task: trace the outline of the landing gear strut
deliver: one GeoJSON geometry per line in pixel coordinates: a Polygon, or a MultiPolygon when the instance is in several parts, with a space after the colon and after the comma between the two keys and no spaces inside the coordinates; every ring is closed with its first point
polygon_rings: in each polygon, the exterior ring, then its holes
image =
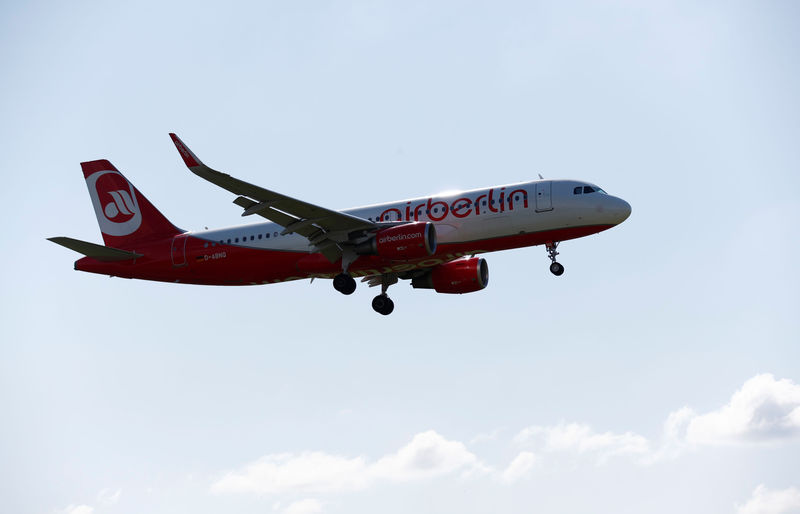
{"type": "Polygon", "coordinates": [[[564,266],[556,261],[556,257],[559,253],[555,250],[560,242],[546,242],[546,248],[549,258],[552,262],[549,269],[556,276],[561,276],[564,272],[564,266]]]}
{"type": "Polygon", "coordinates": [[[356,288],[356,283],[354,279],[348,273],[342,273],[335,276],[333,280],[333,285],[336,290],[343,294],[348,295],[352,294],[356,288]]]}

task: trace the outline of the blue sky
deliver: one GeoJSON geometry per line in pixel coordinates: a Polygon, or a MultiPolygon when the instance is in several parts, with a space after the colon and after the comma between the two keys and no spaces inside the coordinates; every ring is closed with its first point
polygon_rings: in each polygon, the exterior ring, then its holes
{"type": "Polygon", "coordinates": [[[800,508],[800,284],[799,259],[800,66],[797,57],[800,10],[793,2],[617,2],[596,3],[464,2],[170,3],[5,3],[0,10],[2,213],[5,227],[0,304],[0,510],[21,513],[112,514],[179,511],[295,514],[380,512],[797,512],[800,508]],[[454,297],[394,285],[395,312],[387,319],[372,312],[367,288],[343,298],[325,280],[243,288],[194,287],[113,279],[72,271],[74,254],[44,240],[57,234],[101,242],[78,162],[107,157],[174,223],[189,230],[242,223],[231,195],[189,174],[166,134],[174,130],[207,164],[257,184],[328,207],[339,208],[544,177],[585,179],[632,203],[634,213],[621,227],[560,246],[565,276],[552,277],[543,247],[487,255],[492,280],[486,291],[454,297]]]}

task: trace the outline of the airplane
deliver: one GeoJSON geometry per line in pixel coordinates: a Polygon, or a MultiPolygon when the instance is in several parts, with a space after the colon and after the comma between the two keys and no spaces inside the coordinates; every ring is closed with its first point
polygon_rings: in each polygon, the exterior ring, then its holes
{"type": "Polygon", "coordinates": [[[558,243],[598,233],[624,222],[632,213],[629,203],[588,182],[571,180],[540,180],[435,195],[344,210],[331,210],[245,182],[207,166],[172,132],[170,136],[189,171],[237,196],[232,202],[243,209],[242,216],[258,215],[267,222],[211,230],[187,231],[177,228],[106,159],[80,163],[105,245],[60,236],[47,239],[85,256],[74,263],[75,270],[126,278],[201,285],[257,285],[305,279],[332,279],[334,290],[348,296],[356,290],[356,277],[382,291],[372,300],[372,310],[387,316],[395,307],[386,290],[400,280],[409,280],[413,288],[432,289],[438,293],[461,294],[482,290],[489,284],[488,264],[479,254],[544,244],[553,274],[560,277],[565,267],[556,260],[558,243]]]}

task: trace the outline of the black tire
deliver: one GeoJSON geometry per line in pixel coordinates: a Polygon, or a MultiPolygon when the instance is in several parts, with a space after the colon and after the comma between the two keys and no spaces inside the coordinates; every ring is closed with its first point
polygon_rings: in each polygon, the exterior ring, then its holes
{"type": "Polygon", "coordinates": [[[356,283],[354,279],[349,275],[342,272],[333,279],[333,285],[336,290],[343,294],[348,295],[352,294],[356,288],[356,283]]]}
{"type": "Polygon", "coordinates": [[[378,295],[373,299],[372,304],[372,308],[377,312],[383,315],[387,315],[391,313],[394,309],[394,303],[388,296],[384,295],[378,295]]]}
{"type": "Polygon", "coordinates": [[[550,266],[550,271],[556,276],[560,276],[564,273],[565,269],[564,266],[557,262],[553,262],[550,266]]]}

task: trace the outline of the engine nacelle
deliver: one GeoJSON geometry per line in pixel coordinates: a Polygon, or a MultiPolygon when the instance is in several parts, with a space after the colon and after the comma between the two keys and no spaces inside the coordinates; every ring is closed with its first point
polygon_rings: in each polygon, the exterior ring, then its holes
{"type": "Polygon", "coordinates": [[[474,292],[484,289],[488,284],[489,275],[488,270],[488,265],[485,259],[472,257],[459,259],[435,267],[425,275],[412,279],[412,287],[417,288],[423,288],[434,289],[437,293],[460,294],[474,292]]]}
{"type": "Polygon", "coordinates": [[[402,261],[426,257],[434,254],[437,246],[436,230],[433,224],[429,222],[416,222],[387,228],[377,232],[373,238],[356,246],[355,250],[358,255],[378,255],[393,260],[402,261]]]}

